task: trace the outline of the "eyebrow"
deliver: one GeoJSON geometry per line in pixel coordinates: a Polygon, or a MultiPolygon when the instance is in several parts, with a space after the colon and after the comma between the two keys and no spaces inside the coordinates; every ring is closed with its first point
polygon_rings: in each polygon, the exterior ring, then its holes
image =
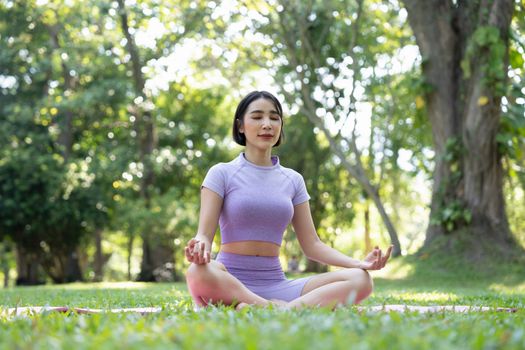
{"type": "MultiPolygon", "coordinates": [[[[255,110],[250,112],[248,113],[250,114],[261,113],[265,113],[264,112],[263,110],[255,110]]],[[[270,113],[273,114],[280,114],[275,110],[271,110],[270,113]]]]}

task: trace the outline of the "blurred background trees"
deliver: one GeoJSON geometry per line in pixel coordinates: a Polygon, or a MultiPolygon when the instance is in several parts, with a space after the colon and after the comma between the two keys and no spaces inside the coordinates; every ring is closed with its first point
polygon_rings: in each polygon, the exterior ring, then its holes
{"type": "MultiPolygon", "coordinates": [[[[509,0],[486,3],[457,1],[436,2],[360,0],[332,1],[265,1],[43,0],[0,0],[0,272],[6,285],[10,278],[18,284],[110,279],[173,280],[181,277],[185,266],[182,249],[197,227],[200,184],[210,165],[229,160],[242,150],[230,140],[232,112],[242,96],[253,89],[266,89],[278,95],[285,104],[285,142],[277,151],[284,165],[302,172],[309,189],[313,214],[321,239],[342,250],[359,257],[373,244],[395,244],[397,254],[415,253],[423,246],[440,246],[439,235],[454,242],[469,237],[519,251],[525,243],[525,82],[525,13],[522,2],[509,0]]],[[[285,234],[283,259],[301,252],[291,230],[285,234]]],[[[304,268],[317,272],[324,268],[304,260],[304,268]]]]}

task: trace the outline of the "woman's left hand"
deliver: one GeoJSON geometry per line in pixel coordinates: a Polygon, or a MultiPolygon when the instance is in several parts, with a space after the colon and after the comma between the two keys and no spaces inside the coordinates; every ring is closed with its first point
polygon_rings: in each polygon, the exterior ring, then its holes
{"type": "Polygon", "coordinates": [[[387,262],[390,257],[393,246],[391,244],[384,255],[377,245],[373,251],[369,253],[361,263],[359,267],[365,270],[380,270],[385,266],[387,262]]]}

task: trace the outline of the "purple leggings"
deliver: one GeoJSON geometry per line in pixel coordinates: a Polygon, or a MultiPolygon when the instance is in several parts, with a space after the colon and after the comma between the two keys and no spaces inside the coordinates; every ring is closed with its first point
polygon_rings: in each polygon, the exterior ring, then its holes
{"type": "Polygon", "coordinates": [[[279,258],[275,257],[242,255],[223,252],[219,252],[216,260],[225,265],[227,271],[235,277],[246,287],[251,291],[265,299],[277,299],[289,302],[301,296],[302,290],[310,277],[305,277],[291,280],[286,278],[281,266],[279,258]]]}

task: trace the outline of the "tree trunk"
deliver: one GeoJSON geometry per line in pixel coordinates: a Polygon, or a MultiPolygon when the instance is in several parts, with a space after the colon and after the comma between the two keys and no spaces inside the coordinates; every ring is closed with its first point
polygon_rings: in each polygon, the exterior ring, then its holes
{"type": "Polygon", "coordinates": [[[365,199],[364,223],[364,233],[365,253],[371,252],[370,251],[372,250],[370,236],[370,208],[368,199],[365,199]]]}
{"type": "Polygon", "coordinates": [[[103,277],[104,255],[102,249],[102,229],[99,228],[95,230],[95,245],[94,268],[94,281],[98,282],[102,281],[103,277]]]}
{"type": "MultiPolygon", "coordinates": [[[[61,147],[62,155],[64,159],[64,163],[67,163],[72,153],[73,139],[73,112],[68,109],[59,110],[60,122],[60,133],[58,139],[58,143],[61,147]]],[[[83,280],[82,272],[76,250],[76,245],[67,251],[67,262],[64,269],[62,269],[64,276],[55,276],[56,279],[68,282],[79,281],[83,280]]],[[[74,91],[76,83],[65,60],[61,57],[62,76],[64,81],[64,89],[65,93],[74,91]]],[[[54,50],[60,50],[61,46],[59,40],[59,29],[58,25],[48,27],[54,50]]]]}
{"type": "Polygon", "coordinates": [[[437,238],[461,232],[468,232],[474,243],[492,242],[501,247],[515,246],[507,220],[502,185],[503,169],[496,139],[501,115],[501,99],[505,91],[508,61],[509,30],[514,4],[513,0],[473,1],[432,1],[404,0],[408,18],[423,57],[422,70],[426,81],[430,86],[425,96],[432,130],[436,160],[431,205],[431,219],[425,242],[426,248],[437,238]]]}
{"type": "Polygon", "coordinates": [[[128,281],[131,281],[132,280],[131,271],[131,263],[133,247],[134,239],[134,235],[130,234],[127,247],[127,251],[128,255],[127,256],[127,275],[128,281]]]}
{"type": "Polygon", "coordinates": [[[4,264],[3,267],[3,271],[4,277],[3,286],[4,288],[8,288],[9,284],[9,266],[6,264],[4,264]]]}
{"type": "Polygon", "coordinates": [[[59,284],[64,283],[84,281],[83,274],[80,265],[80,255],[76,248],[51,246],[48,251],[41,251],[39,256],[40,260],[40,264],[47,275],[51,278],[53,282],[59,284]]]}
{"type": "Polygon", "coordinates": [[[26,251],[23,247],[17,244],[16,249],[17,274],[16,285],[36,285],[45,283],[42,277],[40,269],[38,257],[35,253],[30,253],[26,251]]]}
{"type": "Polygon", "coordinates": [[[69,251],[66,255],[67,262],[65,268],[65,282],[77,282],[84,281],[83,275],[80,267],[80,263],[79,254],[76,248],[71,250],[73,251],[69,251]]]}
{"type": "MultiPolygon", "coordinates": [[[[144,91],[145,85],[145,81],[141,71],[142,64],[139,53],[129,27],[127,11],[123,0],[117,1],[119,7],[121,28],[126,39],[126,46],[130,57],[131,67],[134,84],[135,93],[139,102],[135,102],[134,109],[139,127],[138,140],[139,138],[139,157],[144,169],[143,176],[140,186],[140,193],[144,201],[146,208],[150,208],[150,191],[154,184],[154,178],[153,165],[150,158],[157,144],[154,117],[150,110],[147,97],[144,91]]],[[[174,264],[174,248],[171,242],[165,245],[158,243],[152,242],[153,237],[147,232],[143,232],[142,236],[143,244],[143,254],[141,266],[141,271],[137,280],[144,281],[150,281],[154,280],[154,270],[162,267],[165,262],[174,264]]]]}
{"type": "Polygon", "coordinates": [[[172,281],[175,279],[174,270],[174,251],[167,243],[159,242],[151,239],[143,241],[143,258],[141,264],[141,271],[138,280],[146,282],[167,281],[172,281]]]}
{"type": "Polygon", "coordinates": [[[4,243],[0,243],[0,263],[2,270],[2,271],[4,278],[3,283],[3,287],[6,288],[9,286],[9,270],[10,272],[9,265],[9,258],[8,254],[10,249],[8,243],[4,241],[4,243]]]}
{"type": "Polygon", "coordinates": [[[145,239],[143,235],[142,254],[143,252],[141,263],[141,267],[139,275],[137,279],[138,281],[149,282],[155,281],[153,273],[154,268],[153,259],[153,254],[151,246],[150,239],[145,239]]]}

